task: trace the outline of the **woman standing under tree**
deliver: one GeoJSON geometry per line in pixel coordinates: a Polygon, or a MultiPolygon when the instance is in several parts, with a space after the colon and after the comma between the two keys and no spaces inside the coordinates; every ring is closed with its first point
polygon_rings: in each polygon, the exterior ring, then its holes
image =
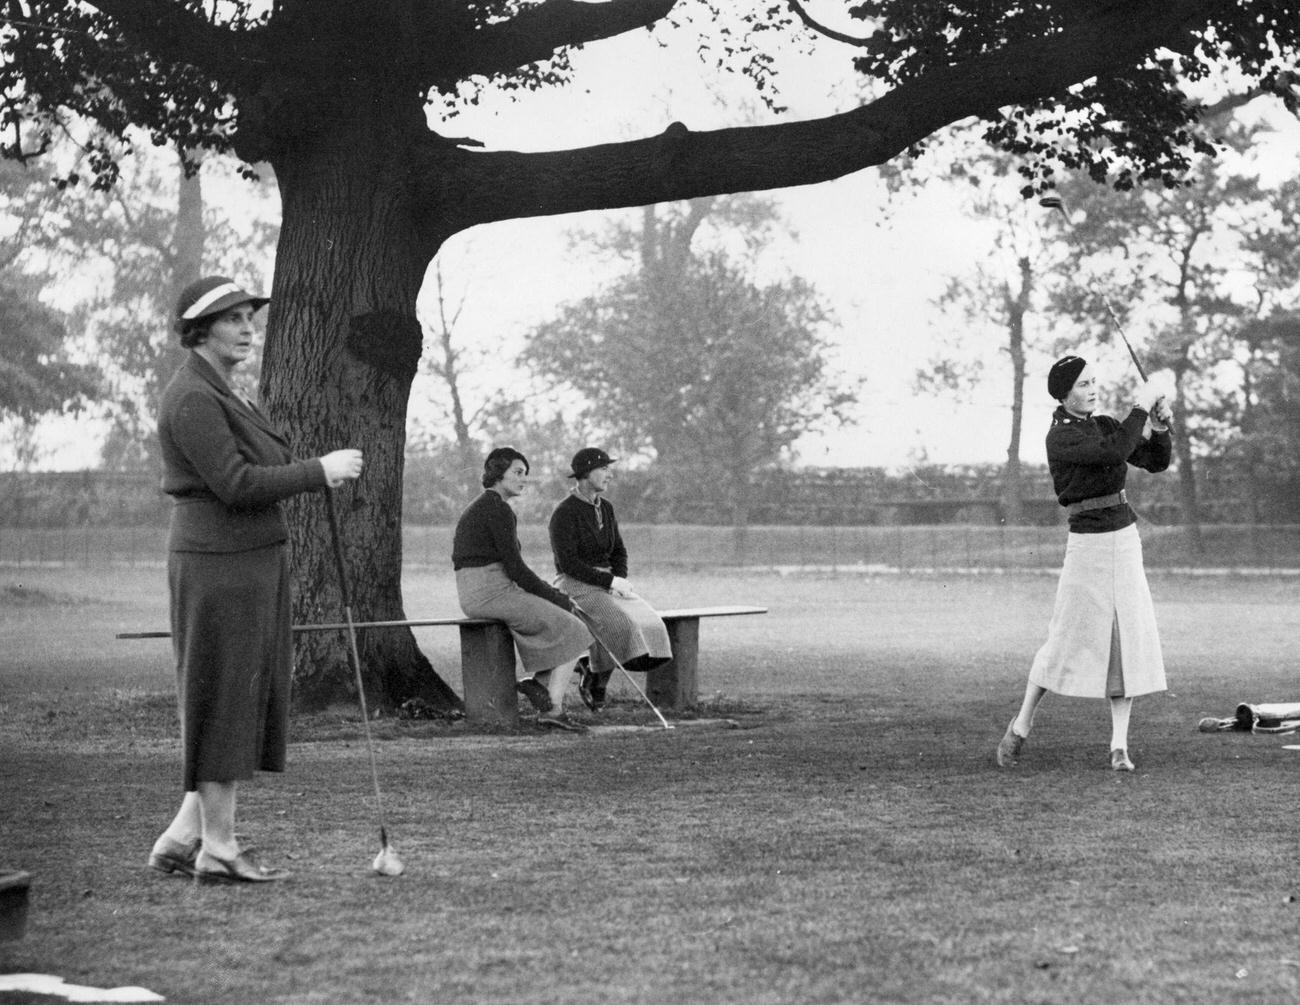
{"type": "Polygon", "coordinates": [[[189,355],[163,393],[157,425],[163,464],[162,489],[173,498],[168,561],[171,629],[177,664],[183,756],[184,796],[179,811],[153,847],[147,863],[161,872],[189,875],[206,882],[261,883],[284,878],[288,874],[256,865],[241,851],[235,835],[236,784],[260,771],[283,772],[286,758],[292,655],[287,527],[278,502],[296,494],[336,486],[361,474],[362,452],[344,448],[307,461],[294,458],[284,437],[233,384],[234,370],[252,354],[256,313],[269,299],[249,294],[229,279],[214,275],[191,284],[180,295],[174,324],[189,355]]]}
{"type": "Polygon", "coordinates": [[[1059,503],[1069,510],[1069,539],[1047,640],[1034,659],[1020,712],[1009,723],[995,754],[1000,768],[1016,765],[1033,723],[1034,712],[1047,691],[1068,696],[1108,698],[1112,723],[1110,766],[1117,771],[1135,770],[1128,753],[1128,730],[1133,697],[1165,690],[1165,669],[1133,511],[1124,492],[1128,464],[1155,473],[1167,469],[1171,455],[1169,403],[1150,383],[1142,384],[1129,415],[1122,421],[1096,414],[1097,384],[1092,368],[1080,357],[1071,355],[1058,360],[1049,371],[1048,391],[1058,402],[1046,442],[1049,466],[1059,503]]]}

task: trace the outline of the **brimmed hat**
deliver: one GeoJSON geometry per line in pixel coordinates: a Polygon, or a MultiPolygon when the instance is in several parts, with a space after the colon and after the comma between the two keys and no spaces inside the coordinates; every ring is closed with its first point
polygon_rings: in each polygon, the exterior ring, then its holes
{"type": "Polygon", "coordinates": [[[269,298],[248,293],[232,280],[223,276],[208,276],[189,284],[181,293],[178,299],[174,328],[182,333],[200,319],[211,316],[243,303],[251,303],[256,310],[270,303],[269,298]]]}
{"type": "Polygon", "coordinates": [[[584,478],[591,472],[597,469],[614,463],[616,459],[612,458],[604,451],[598,448],[588,447],[578,451],[574,456],[571,463],[571,471],[567,477],[578,479],[584,478]]]}

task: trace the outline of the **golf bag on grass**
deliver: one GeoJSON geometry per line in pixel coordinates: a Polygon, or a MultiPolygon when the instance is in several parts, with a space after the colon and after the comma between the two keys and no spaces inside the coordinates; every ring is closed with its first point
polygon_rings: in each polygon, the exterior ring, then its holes
{"type": "Polygon", "coordinates": [[[1258,704],[1240,703],[1232,717],[1222,719],[1211,717],[1202,718],[1198,724],[1198,730],[1202,732],[1233,731],[1280,734],[1300,731],[1300,703],[1264,703],[1258,704]]]}

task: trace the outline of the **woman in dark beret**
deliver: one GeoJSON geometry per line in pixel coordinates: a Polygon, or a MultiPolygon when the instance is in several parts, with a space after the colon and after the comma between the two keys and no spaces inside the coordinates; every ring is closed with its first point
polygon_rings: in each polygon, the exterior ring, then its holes
{"type": "Polygon", "coordinates": [[[1058,359],[1048,374],[1048,392],[1058,402],[1046,440],[1048,461],[1058,502],[1068,510],[1069,536],[1048,637],[1033,661],[1021,709],[1008,725],[995,753],[999,767],[1016,766],[1032,726],[1036,707],[1048,690],[1066,696],[1108,698],[1112,723],[1109,766],[1118,771],[1135,770],[1128,752],[1128,730],[1133,697],[1166,690],[1165,668],[1134,513],[1126,498],[1125,483],[1129,464],[1154,473],[1166,470],[1171,460],[1170,405],[1152,385],[1144,382],[1126,419],[1097,414],[1097,381],[1092,367],[1078,355],[1058,359]]]}

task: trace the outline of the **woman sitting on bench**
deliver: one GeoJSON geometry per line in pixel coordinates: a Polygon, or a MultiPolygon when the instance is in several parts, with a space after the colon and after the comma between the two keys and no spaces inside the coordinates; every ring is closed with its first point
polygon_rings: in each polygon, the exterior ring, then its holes
{"type": "Polygon", "coordinates": [[[571,721],[563,711],[563,692],[578,659],[594,641],[586,626],[575,615],[571,598],[543,581],[523,560],[517,534],[517,517],[507,501],[523,493],[529,468],[527,457],[510,446],[492,449],[485,462],[482,484],[486,490],[461,514],[455,530],[452,556],[460,605],[467,616],[502,621],[509,628],[528,676],[516,685],[538,710],[539,725],[581,732],[583,727],[571,721]]]}
{"type": "Polygon", "coordinates": [[[607,682],[614,669],[606,645],[627,671],[647,671],[670,660],[672,655],[667,628],[654,609],[633,591],[627,579],[628,557],[611,502],[601,497],[612,481],[612,458],[602,449],[587,447],[574,454],[569,477],[577,481],[571,493],[554,510],[548,527],[558,575],[554,583],[578,604],[602,644],[594,645],[580,684],[580,696],[593,712],[604,705],[607,682]]]}

